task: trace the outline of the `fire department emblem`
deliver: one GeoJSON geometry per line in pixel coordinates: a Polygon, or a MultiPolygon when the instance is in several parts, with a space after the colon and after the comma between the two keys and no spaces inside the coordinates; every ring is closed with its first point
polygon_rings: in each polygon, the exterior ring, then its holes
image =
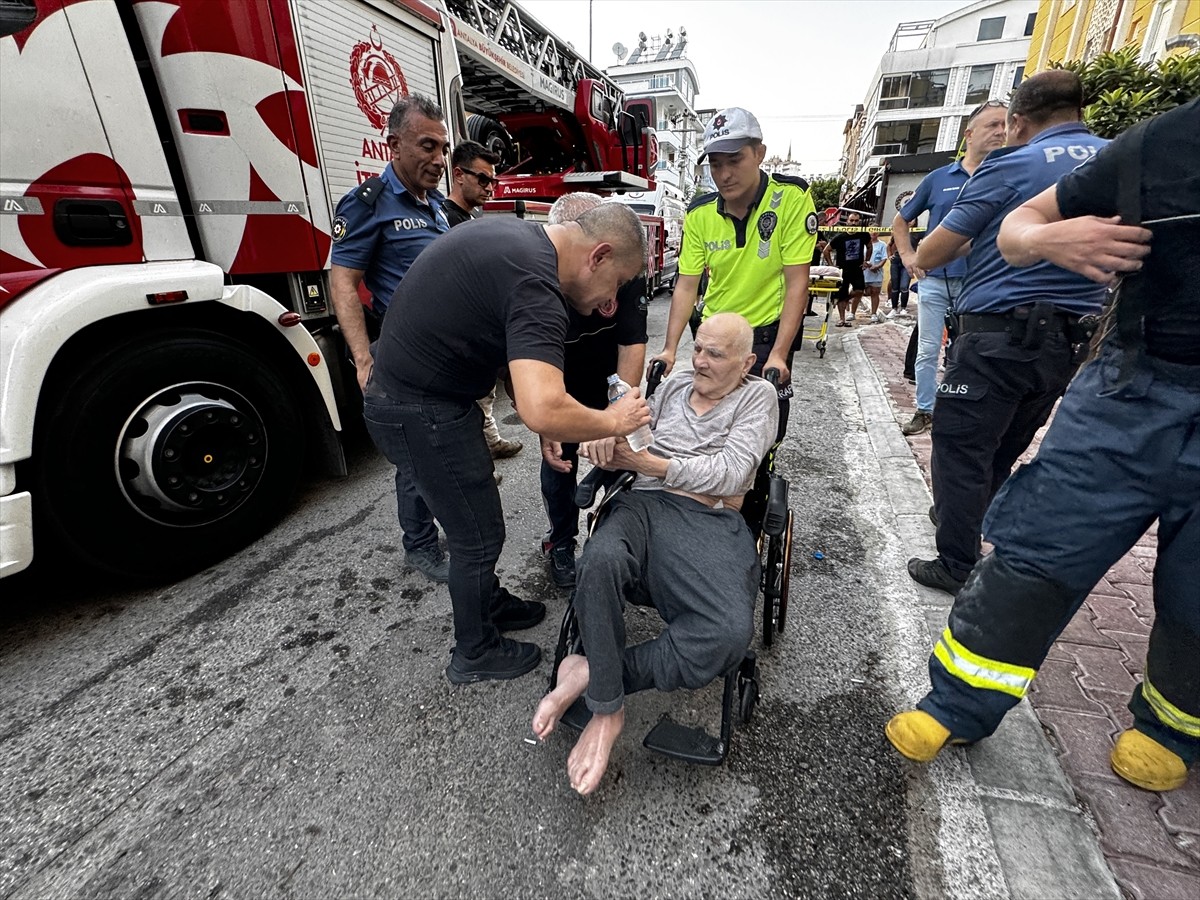
{"type": "Polygon", "coordinates": [[[408,94],[406,79],[400,65],[393,56],[383,49],[383,42],[376,26],[372,26],[369,42],[359,42],[353,48],[350,58],[350,80],[359,107],[374,127],[381,131],[386,127],[388,116],[397,101],[408,94]]]}

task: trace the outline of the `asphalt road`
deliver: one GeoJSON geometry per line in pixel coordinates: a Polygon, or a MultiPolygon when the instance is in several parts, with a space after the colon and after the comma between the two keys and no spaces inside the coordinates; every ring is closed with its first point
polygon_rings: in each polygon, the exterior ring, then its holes
{"type": "MultiPolygon", "coordinates": [[[[448,591],[402,565],[391,470],[360,435],[350,450],[350,478],[307,485],[291,514],[257,544],[205,572],[166,588],[133,590],[65,583],[70,573],[43,572],[6,590],[0,617],[0,896],[244,897],[387,896],[442,897],[910,897],[942,894],[937,791],[886,747],[881,727],[903,697],[913,658],[899,647],[894,560],[884,563],[880,549],[895,543],[881,508],[880,468],[870,452],[846,357],[835,343],[823,360],[807,345],[796,361],[797,398],[778,468],[791,480],[796,527],[788,629],[760,658],[763,697],[752,725],[736,732],[727,765],[712,770],[650,755],[640,738],[668,708],[678,721],[717,724],[719,690],[634,697],[603,788],[587,800],[573,794],[564,775],[569,736],[531,743],[529,721],[549,675],[549,661],[517,681],[453,688],[441,675],[452,643],[448,591]]],[[[498,405],[505,433],[524,437],[526,450],[499,464],[508,531],[499,574],[513,592],[549,603],[548,620],[529,633],[551,656],[564,597],[550,583],[538,545],[543,526],[535,439],[498,405]]],[[[651,349],[660,345],[668,303],[664,294],[651,305],[651,349]]]]}

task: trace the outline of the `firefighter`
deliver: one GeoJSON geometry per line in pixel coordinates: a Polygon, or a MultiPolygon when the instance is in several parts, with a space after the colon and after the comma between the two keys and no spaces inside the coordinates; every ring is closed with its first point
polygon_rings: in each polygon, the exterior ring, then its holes
{"type": "Polygon", "coordinates": [[[751,374],[761,376],[764,369],[777,369],[781,375],[779,435],[785,434],[791,388],[789,376],[794,344],[807,307],[808,275],[819,225],[808,185],[802,178],[766,173],[760,168],[767,152],[759,122],[748,110],[734,107],[717,112],[704,131],[702,160],[707,156],[717,191],[697,196],[685,214],[682,250],[663,349],[653,360],[663,360],[669,372],[675,361],[679,341],[697,302],[701,276],[707,269],[710,279],[704,298],[703,318],[719,312],[739,312],[754,328],[754,350],[757,360],[751,374]]]}
{"type": "Polygon", "coordinates": [[[954,300],[952,338],[946,371],[937,391],[937,416],[933,418],[931,469],[937,528],[937,559],[909,559],[907,570],[915,582],[955,594],[979,558],[981,522],[990,501],[1049,415],[1077,368],[1078,356],[1091,334],[1081,318],[1099,313],[1105,289],[1085,278],[1044,262],[1025,270],[1008,266],[994,244],[1005,215],[1090,157],[1107,142],[1090,134],[1081,121],[1082,86],[1076,74],[1058,69],[1030,77],[1016,90],[1009,108],[1010,144],[1026,145],[992,152],[961,189],[955,205],[919,245],[916,266],[927,271],[950,261],[970,244],[966,275],[961,294],[954,300]]]}
{"type": "Polygon", "coordinates": [[[1011,264],[1022,267],[1046,260],[1103,283],[1124,272],[1097,356],[1080,372],[1067,392],[1035,459],[1006,482],[988,513],[985,530],[996,550],[979,563],[953,604],[947,628],[928,662],[932,689],[914,710],[898,714],[886,725],[887,738],[906,758],[931,761],[946,742],[971,742],[992,734],[1007,711],[1023,697],[1050,647],[1103,574],[1156,522],[1158,547],[1154,576],[1155,619],[1143,676],[1129,704],[1135,723],[1117,739],[1110,758],[1117,775],[1145,790],[1164,791],[1180,787],[1200,752],[1200,531],[1200,309],[1193,275],[1200,260],[1200,102],[1200,98],[1126,132],[1089,162],[1007,216],[998,245],[1011,264]]]}

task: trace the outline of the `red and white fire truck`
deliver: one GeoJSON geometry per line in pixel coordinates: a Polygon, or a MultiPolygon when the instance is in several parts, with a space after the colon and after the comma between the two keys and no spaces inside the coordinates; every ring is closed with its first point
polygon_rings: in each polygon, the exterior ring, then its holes
{"type": "Polygon", "coordinates": [[[4,0],[0,16],[0,577],[29,566],[35,547],[122,575],[162,578],[192,570],[245,544],[272,523],[305,471],[344,473],[339,400],[357,390],[342,370],[343,352],[328,299],[331,212],[338,197],[387,164],[386,117],[396,99],[413,91],[437,98],[450,114],[452,134],[506,143],[512,165],[503,185],[534,184],[539,197],[578,188],[617,190],[650,182],[656,145],[648,121],[624,110],[615,88],[504,0],[479,0],[439,7],[416,0],[4,0]],[[459,63],[473,55],[491,60],[492,77],[468,65],[467,92],[459,63]],[[504,103],[532,87],[548,96],[509,110],[504,103]],[[520,78],[495,76],[522,59],[520,78]],[[487,117],[467,121],[467,108],[487,117]]]}

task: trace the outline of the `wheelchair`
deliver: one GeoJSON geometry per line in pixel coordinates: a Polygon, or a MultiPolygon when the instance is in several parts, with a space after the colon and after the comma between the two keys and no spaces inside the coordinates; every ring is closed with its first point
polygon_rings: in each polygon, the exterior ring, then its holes
{"type": "MultiPolygon", "coordinates": [[[[775,453],[782,435],[759,464],[752,487],[744,497],[741,513],[755,539],[761,565],[762,647],[769,648],[786,624],[794,514],[788,505],[789,482],[775,471],[775,453]]],[[[665,714],[644,738],[643,745],[649,750],[693,764],[719,766],[727,757],[735,724],[749,724],[759,699],[757,655],[748,649],[742,660],[725,673],[722,697],[722,715],[719,735],[713,736],[702,728],[683,726],[665,714]]],[[[586,532],[589,539],[614,499],[632,486],[637,475],[627,471],[607,471],[596,467],[580,482],[576,494],[576,505],[588,510],[586,532]],[[603,489],[603,496],[597,505],[596,497],[603,489]]],[[[575,594],[572,590],[561,624],[547,692],[555,690],[560,662],[568,655],[584,653],[574,605],[575,594]]],[[[591,716],[582,696],[562,715],[561,724],[580,733],[591,716]]],[[[651,396],[663,376],[663,365],[657,362],[649,374],[646,395],[651,396]]],[[[773,384],[778,384],[778,373],[772,369],[763,374],[773,384]]],[[[628,601],[640,605],[650,605],[647,599],[634,597],[628,601]]]]}

